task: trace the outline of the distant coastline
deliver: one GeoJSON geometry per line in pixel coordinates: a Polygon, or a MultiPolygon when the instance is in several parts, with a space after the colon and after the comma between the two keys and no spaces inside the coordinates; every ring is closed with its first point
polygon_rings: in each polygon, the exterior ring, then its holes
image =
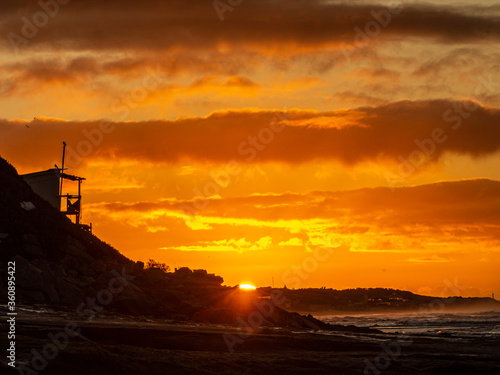
{"type": "MultiPolygon", "coordinates": [[[[500,302],[488,297],[439,297],[419,295],[412,292],[385,288],[361,288],[341,290],[321,288],[293,289],[279,288],[285,302],[278,306],[287,310],[305,314],[319,315],[330,314],[354,314],[408,312],[432,313],[457,312],[500,311],[500,302]]],[[[264,298],[277,288],[264,287],[258,289],[264,298]]]]}

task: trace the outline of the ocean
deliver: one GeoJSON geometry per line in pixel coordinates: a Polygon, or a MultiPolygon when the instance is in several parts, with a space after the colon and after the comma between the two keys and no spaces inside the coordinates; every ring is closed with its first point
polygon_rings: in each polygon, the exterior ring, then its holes
{"type": "Polygon", "coordinates": [[[441,336],[477,338],[485,337],[492,338],[500,338],[500,312],[492,311],[487,312],[467,313],[384,313],[352,315],[331,315],[315,316],[319,319],[327,323],[345,325],[354,325],[360,327],[370,327],[375,328],[386,333],[400,333],[430,336],[441,336]]]}

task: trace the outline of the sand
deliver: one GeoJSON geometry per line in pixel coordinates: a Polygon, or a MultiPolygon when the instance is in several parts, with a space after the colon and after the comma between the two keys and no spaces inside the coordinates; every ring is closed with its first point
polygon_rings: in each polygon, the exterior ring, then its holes
{"type": "Polygon", "coordinates": [[[500,369],[500,343],[498,339],[469,339],[458,337],[409,336],[400,334],[297,331],[285,328],[265,328],[257,331],[235,344],[231,353],[223,337],[236,337],[241,332],[237,327],[193,324],[145,318],[133,318],[122,316],[110,316],[90,321],[79,321],[70,313],[44,313],[26,312],[17,316],[16,329],[16,364],[21,370],[13,370],[6,365],[6,358],[2,358],[2,374],[97,374],[143,375],[147,374],[378,374],[498,374],[500,369]],[[76,332],[80,332],[77,336],[71,337],[63,335],[76,332]]]}

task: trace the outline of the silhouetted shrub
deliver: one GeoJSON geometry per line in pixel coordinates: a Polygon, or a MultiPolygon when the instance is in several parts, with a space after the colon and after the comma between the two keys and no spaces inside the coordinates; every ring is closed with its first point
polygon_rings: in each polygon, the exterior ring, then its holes
{"type": "Polygon", "coordinates": [[[169,272],[170,270],[170,266],[166,265],[166,263],[162,263],[158,262],[153,259],[149,259],[147,263],[146,264],[146,269],[158,268],[165,272],[169,272]]]}

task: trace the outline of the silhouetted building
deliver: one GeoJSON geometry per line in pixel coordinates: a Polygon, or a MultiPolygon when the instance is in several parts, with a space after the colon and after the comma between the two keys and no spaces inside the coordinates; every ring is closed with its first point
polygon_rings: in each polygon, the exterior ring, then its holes
{"type": "Polygon", "coordinates": [[[60,177],[61,175],[59,169],[54,168],[44,171],[38,172],[22,175],[22,177],[26,183],[30,186],[35,193],[44,199],[60,211],[60,204],[61,200],[59,195],[60,183],[60,177]]]}
{"type": "Polygon", "coordinates": [[[86,225],[80,223],[81,213],[81,183],[85,178],[63,173],[59,168],[54,168],[48,170],[26,174],[21,176],[24,180],[32,189],[35,193],[48,202],[57,209],[68,216],[74,216],[76,224],[81,226],[85,230],[91,231],[92,226],[86,225]],[[78,194],[62,194],[62,180],[78,181],[78,194]],[[66,201],[64,205],[64,198],[66,201]]]}

